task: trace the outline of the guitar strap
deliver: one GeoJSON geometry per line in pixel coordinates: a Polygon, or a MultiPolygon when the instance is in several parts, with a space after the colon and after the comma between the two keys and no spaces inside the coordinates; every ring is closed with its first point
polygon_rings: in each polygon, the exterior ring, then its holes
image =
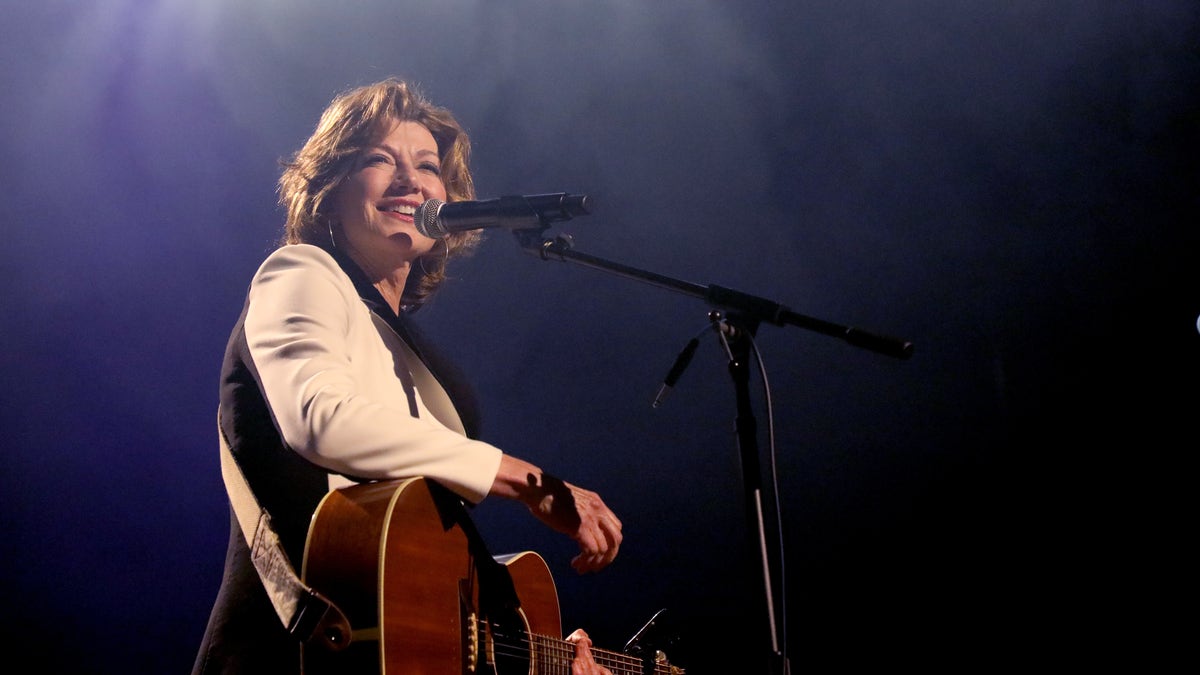
{"type": "Polygon", "coordinates": [[[234,457],[221,427],[218,414],[218,433],[221,449],[221,470],[231,504],[249,548],[252,562],[260,577],[278,617],[290,634],[307,644],[317,644],[333,651],[339,651],[349,645],[351,634],[350,622],[341,610],[327,598],[302,582],[295,571],[282,547],[269,515],[259,504],[234,457]]]}

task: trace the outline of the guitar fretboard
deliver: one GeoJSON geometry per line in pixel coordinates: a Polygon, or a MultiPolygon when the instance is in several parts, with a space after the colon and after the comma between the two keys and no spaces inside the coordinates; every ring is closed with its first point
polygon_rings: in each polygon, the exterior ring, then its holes
{"type": "MultiPolygon", "coordinates": [[[[566,640],[537,634],[531,634],[531,658],[541,667],[537,672],[549,675],[570,675],[572,661],[575,655],[575,645],[566,640]]],[[[595,662],[607,668],[615,675],[645,675],[644,663],[642,659],[627,654],[592,647],[591,651],[595,662]]],[[[684,670],[656,661],[652,672],[656,675],[684,675],[684,670]]]]}

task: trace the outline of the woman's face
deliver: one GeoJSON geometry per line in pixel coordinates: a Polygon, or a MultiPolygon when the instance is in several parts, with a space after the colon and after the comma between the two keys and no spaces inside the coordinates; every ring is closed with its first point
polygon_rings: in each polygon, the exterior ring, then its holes
{"type": "Polygon", "coordinates": [[[402,121],[395,124],[376,144],[365,149],[357,160],[353,169],[336,191],[331,215],[341,230],[337,245],[346,247],[353,257],[366,257],[376,264],[383,258],[395,266],[410,262],[431,250],[435,242],[415,229],[413,213],[420,204],[429,199],[446,200],[446,190],[440,176],[440,164],[437,144],[429,130],[417,122],[402,121]]]}

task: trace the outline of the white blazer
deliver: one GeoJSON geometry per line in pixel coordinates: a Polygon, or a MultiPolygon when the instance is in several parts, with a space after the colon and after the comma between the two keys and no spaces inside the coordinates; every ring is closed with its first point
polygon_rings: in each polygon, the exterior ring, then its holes
{"type": "Polygon", "coordinates": [[[291,245],[278,248],[264,261],[251,282],[244,334],[267,401],[286,444],[307,460],[338,475],[331,475],[330,489],[350,484],[349,478],[379,480],[418,476],[432,478],[476,504],[489,492],[503,455],[497,447],[465,437],[461,422],[445,391],[403,340],[363,302],[350,279],[327,252],[312,245],[291,245]]]}

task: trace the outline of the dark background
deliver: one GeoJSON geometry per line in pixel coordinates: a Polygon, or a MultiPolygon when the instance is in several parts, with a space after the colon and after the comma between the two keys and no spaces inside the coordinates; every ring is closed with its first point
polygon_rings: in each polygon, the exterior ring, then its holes
{"type": "MultiPolygon", "coordinates": [[[[214,430],[219,360],[249,279],[281,230],[274,190],[278,160],[298,148],[335,92],[395,74],[457,113],[473,137],[479,197],[563,191],[591,194],[596,212],[554,230],[574,235],[577,250],[697,284],[718,284],[770,299],[808,316],[914,341],[914,357],[898,361],[801,328],[763,325],[757,335],[771,394],[786,576],[774,588],[787,602],[788,654],[794,672],[857,672],[876,667],[976,673],[1017,667],[1128,663],[1145,671],[1191,635],[1172,619],[1195,601],[1191,476],[1200,349],[1197,221],[1200,15],[1194,2],[531,2],[100,1],[4,3],[0,42],[3,129],[0,399],[3,642],[42,672],[180,673],[190,668],[221,575],[228,523],[214,430]]],[[[539,550],[555,572],[566,627],[585,626],[599,646],[617,650],[658,609],[667,607],[681,636],[668,655],[691,673],[763,671],[758,590],[745,571],[742,474],[733,431],[734,398],[724,356],[711,332],[663,408],[649,404],[679,349],[707,325],[707,305],[694,298],[571,264],[539,261],[521,251],[508,233],[495,230],[418,318],[475,382],[485,413],[484,438],[602,494],[625,522],[626,543],[612,568],[581,578],[567,568],[572,546],[506,502],[485,502],[475,514],[494,551],[539,550]]],[[[768,418],[758,376],[754,380],[760,431],[768,418]]]]}

